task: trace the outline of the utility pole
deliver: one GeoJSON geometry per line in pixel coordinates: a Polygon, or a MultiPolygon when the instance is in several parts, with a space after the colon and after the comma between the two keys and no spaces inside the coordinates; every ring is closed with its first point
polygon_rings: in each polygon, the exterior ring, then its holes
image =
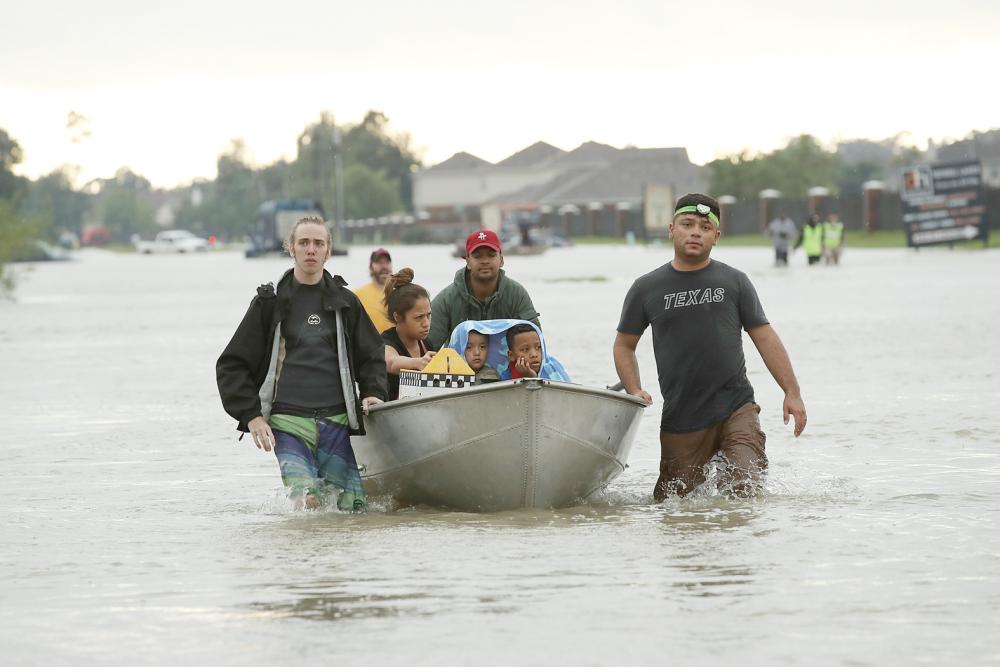
{"type": "Polygon", "coordinates": [[[339,129],[334,125],[333,132],[334,166],[335,192],[335,230],[334,237],[339,241],[341,228],[344,223],[345,212],[344,211],[344,193],[342,161],[341,151],[342,141],[339,129]]]}

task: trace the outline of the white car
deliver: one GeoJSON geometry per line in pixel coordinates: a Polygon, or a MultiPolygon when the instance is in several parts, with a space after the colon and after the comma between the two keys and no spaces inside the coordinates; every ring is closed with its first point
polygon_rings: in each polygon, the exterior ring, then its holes
{"type": "Polygon", "coordinates": [[[186,230],[166,230],[158,233],[153,241],[136,240],[135,246],[137,251],[144,254],[161,253],[175,253],[198,252],[207,250],[209,245],[207,240],[197,236],[186,230]]]}

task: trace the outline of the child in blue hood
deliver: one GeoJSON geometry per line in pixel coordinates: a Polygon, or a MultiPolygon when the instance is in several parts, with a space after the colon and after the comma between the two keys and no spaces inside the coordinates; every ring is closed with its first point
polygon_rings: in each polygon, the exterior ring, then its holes
{"type": "Polygon", "coordinates": [[[570,377],[560,362],[554,357],[549,355],[540,329],[534,324],[525,320],[507,319],[497,319],[495,320],[465,321],[456,326],[452,333],[447,346],[463,354],[468,347],[469,332],[478,332],[489,337],[489,341],[486,364],[496,370],[503,380],[511,379],[512,371],[506,331],[517,325],[527,324],[538,334],[541,345],[541,363],[537,373],[539,378],[567,382],[571,382],[570,377]]]}

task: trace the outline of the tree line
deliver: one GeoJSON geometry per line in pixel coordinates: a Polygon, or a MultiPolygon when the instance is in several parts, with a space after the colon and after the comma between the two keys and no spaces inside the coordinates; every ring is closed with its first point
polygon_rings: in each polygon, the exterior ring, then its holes
{"type": "MultiPolygon", "coordinates": [[[[252,229],[259,204],[270,199],[310,199],[319,201],[328,217],[333,218],[336,208],[335,157],[339,152],[342,165],[344,208],[346,218],[367,218],[412,211],[412,173],[422,165],[407,133],[391,133],[386,114],[372,109],[356,124],[338,125],[330,112],[324,112],[297,136],[295,158],[261,166],[253,164],[244,140],[235,138],[217,160],[217,176],[168,190],[155,189],[148,179],[124,166],[111,178],[97,179],[78,188],[75,168],[67,165],[32,181],[13,173],[24,154],[17,140],[0,127],[0,270],[31,239],[48,236],[51,240],[64,230],[80,234],[86,226],[98,225],[107,229],[113,241],[126,242],[135,234],[147,237],[165,223],[206,235],[213,234],[227,240],[239,240],[252,229]],[[157,220],[158,211],[169,210],[173,220],[157,220]]],[[[890,179],[899,167],[924,161],[921,150],[903,144],[899,136],[881,141],[862,140],[839,143],[832,151],[807,134],[792,138],[778,150],[762,153],[738,152],[709,162],[710,193],[754,200],[762,189],[775,188],[788,197],[804,197],[811,186],[825,186],[834,194],[860,192],[864,181],[890,179]]],[[[67,125],[79,125],[79,117],[67,125]]]]}
{"type": "Polygon", "coordinates": [[[903,145],[899,136],[881,141],[856,141],[839,143],[835,150],[828,150],[813,136],[806,134],[791,139],[782,147],[771,152],[760,153],[738,152],[709,162],[710,190],[715,196],[732,195],[740,199],[756,199],[763,189],[776,189],[788,197],[805,197],[809,188],[816,186],[826,187],[834,194],[860,194],[865,181],[890,179],[899,167],[921,162],[925,157],[918,148],[903,145]]]}
{"type": "Polygon", "coordinates": [[[217,173],[214,179],[201,179],[184,186],[166,190],[154,188],[148,179],[124,166],[111,178],[96,179],[78,188],[75,168],[67,165],[34,180],[13,173],[24,153],[16,139],[0,127],[0,263],[16,254],[12,237],[55,237],[64,230],[79,234],[88,226],[106,227],[113,241],[126,242],[135,234],[150,235],[164,222],[162,211],[169,209],[173,226],[237,241],[254,226],[257,208],[264,200],[293,198],[318,200],[329,218],[335,213],[334,155],[341,154],[345,215],[350,218],[365,218],[412,211],[412,172],[422,164],[406,133],[390,133],[386,114],[372,109],[357,124],[337,125],[332,114],[326,111],[298,135],[296,157],[262,166],[252,164],[245,141],[235,138],[217,160],[217,173]]]}
{"type": "Polygon", "coordinates": [[[217,177],[212,180],[196,182],[182,192],[176,212],[175,226],[231,238],[244,236],[254,222],[257,208],[264,201],[272,199],[312,199],[320,202],[328,218],[332,218],[336,210],[335,157],[338,151],[341,155],[345,217],[350,218],[365,218],[412,211],[412,172],[421,165],[408,134],[390,134],[387,115],[372,109],[357,125],[337,126],[331,113],[323,112],[318,121],[308,125],[298,136],[296,158],[291,161],[281,160],[260,168],[254,167],[249,160],[245,143],[241,139],[233,140],[217,161],[217,177]]]}

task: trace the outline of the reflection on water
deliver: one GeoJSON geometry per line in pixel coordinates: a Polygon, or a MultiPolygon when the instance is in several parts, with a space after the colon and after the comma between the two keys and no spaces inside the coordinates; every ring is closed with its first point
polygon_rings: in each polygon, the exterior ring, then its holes
{"type": "MultiPolygon", "coordinates": [[[[295,598],[289,601],[259,602],[248,605],[249,609],[258,612],[267,612],[270,617],[277,619],[291,617],[315,621],[336,621],[344,619],[356,619],[434,613],[420,605],[414,605],[413,602],[428,602],[427,596],[417,594],[403,595],[354,595],[332,591],[325,591],[294,585],[282,587],[282,593],[295,598]]],[[[322,582],[318,582],[318,587],[322,587],[322,582]]]]}
{"type": "Polygon", "coordinates": [[[749,585],[754,583],[756,579],[754,571],[749,568],[705,565],[674,566],[680,575],[673,585],[674,589],[678,589],[686,595],[701,597],[747,596],[753,594],[753,588],[749,585]]]}
{"type": "MultiPolygon", "coordinates": [[[[730,500],[709,484],[688,497],[652,502],[658,455],[658,404],[643,415],[628,471],[577,507],[487,514],[457,513],[375,499],[366,515],[294,510],[282,493],[275,458],[235,439],[232,423],[221,411],[214,384],[214,362],[259,283],[279,274],[285,263],[220,254],[197,257],[146,257],[86,252],[78,262],[38,268],[21,282],[19,303],[0,303],[4,467],[0,467],[4,536],[0,543],[0,639],[6,664],[111,662],[261,664],[359,659],[378,664],[443,662],[594,664],[663,660],[665,645],[674,661],[789,663],[806,654],[829,664],[981,664],[1000,654],[993,621],[1000,607],[1000,425],[999,346],[954,346],[954,322],[976,332],[1000,331],[995,253],[852,251],[838,269],[774,271],[767,249],[721,249],[718,258],[748,271],[793,358],[810,412],[809,430],[796,442],[781,421],[781,396],[752,348],[746,353],[771,462],[764,493],[751,500],[730,500]]],[[[648,248],[582,247],[534,258],[508,257],[505,268],[529,289],[541,312],[549,345],[584,384],[604,386],[615,381],[610,349],[623,295],[634,277],[662,263],[664,252],[648,248]],[[584,275],[584,265],[608,279],[575,285],[560,278],[584,275]]],[[[420,282],[433,290],[449,283],[455,268],[443,247],[400,247],[393,259],[419,269],[420,282]]],[[[366,280],[366,247],[333,264],[354,285],[366,280]]],[[[637,350],[647,387],[656,383],[648,336],[637,350]]]]}
{"type": "Polygon", "coordinates": [[[677,501],[675,505],[668,500],[669,505],[666,509],[661,521],[664,527],[679,534],[721,530],[728,530],[746,527],[750,524],[755,514],[755,509],[751,507],[721,507],[707,508],[690,506],[696,501],[677,501]]]}

